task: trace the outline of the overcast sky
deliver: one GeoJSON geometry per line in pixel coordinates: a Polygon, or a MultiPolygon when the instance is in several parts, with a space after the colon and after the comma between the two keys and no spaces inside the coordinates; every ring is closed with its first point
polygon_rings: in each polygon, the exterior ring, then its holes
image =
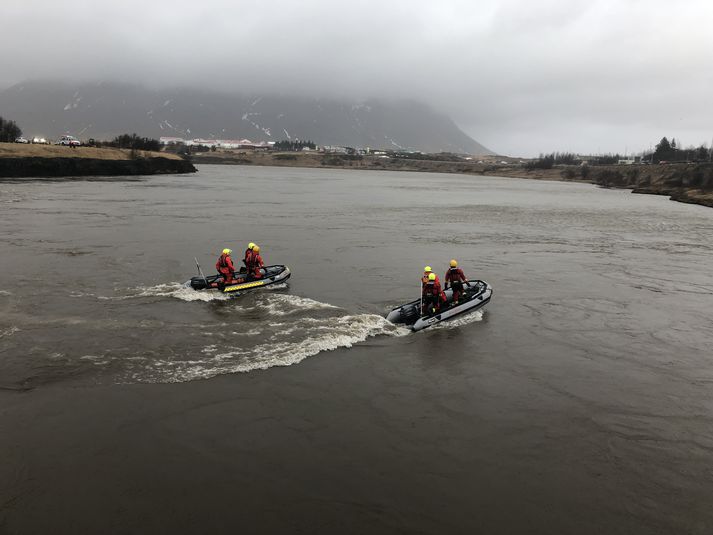
{"type": "Polygon", "coordinates": [[[461,128],[484,145],[502,154],[529,156],[548,151],[619,152],[647,149],[664,135],[678,139],[685,145],[711,144],[713,132],[713,2],[709,0],[490,0],[411,0],[342,2],[337,0],[195,1],[0,0],[4,52],[0,61],[0,88],[35,78],[116,79],[159,86],[188,85],[239,92],[269,91],[355,98],[406,97],[421,100],[450,115],[461,128]]]}

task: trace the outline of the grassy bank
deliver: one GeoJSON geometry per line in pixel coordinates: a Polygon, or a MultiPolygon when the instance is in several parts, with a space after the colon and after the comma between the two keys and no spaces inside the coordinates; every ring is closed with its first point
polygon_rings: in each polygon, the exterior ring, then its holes
{"type": "Polygon", "coordinates": [[[272,166],[363,169],[405,171],[410,171],[483,174],[488,171],[495,168],[492,163],[471,161],[451,161],[421,160],[402,158],[390,158],[372,155],[364,156],[355,156],[336,154],[326,154],[314,152],[226,152],[195,153],[193,157],[195,163],[204,163],[234,165],[261,165],[272,166]]]}
{"type": "Polygon", "coordinates": [[[0,177],[7,178],[40,177],[144,175],[171,173],[181,173],[196,172],[191,163],[174,154],[169,153],[110,148],[80,147],[72,148],[64,146],[0,143],[0,177]]]}
{"type": "Polygon", "coordinates": [[[72,148],[66,146],[12,143],[0,143],[0,158],[23,158],[27,157],[48,158],[88,158],[102,160],[127,160],[132,159],[136,156],[147,158],[160,157],[171,159],[181,159],[178,155],[170,153],[146,151],[135,151],[135,153],[128,149],[87,147],[83,146],[72,148]]]}

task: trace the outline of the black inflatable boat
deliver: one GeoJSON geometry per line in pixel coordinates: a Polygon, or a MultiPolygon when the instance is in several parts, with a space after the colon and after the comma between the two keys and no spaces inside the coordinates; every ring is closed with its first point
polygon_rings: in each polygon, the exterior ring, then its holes
{"type": "Polygon", "coordinates": [[[183,285],[186,287],[191,288],[197,291],[218,291],[222,293],[234,294],[238,295],[248,291],[269,286],[287,281],[291,275],[289,268],[284,265],[272,265],[261,268],[262,278],[247,277],[244,267],[240,273],[236,272],[236,277],[234,281],[229,284],[224,283],[221,275],[202,276],[193,277],[183,285]]]}
{"type": "Polygon", "coordinates": [[[486,282],[478,280],[468,282],[464,287],[464,294],[460,296],[459,302],[454,305],[452,289],[445,290],[447,302],[442,304],[440,311],[436,314],[421,314],[421,300],[416,300],[395,308],[388,314],[386,319],[393,323],[401,323],[410,326],[413,331],[419,331],[435,324],[475,310],[481,309],[489,303],[492,295],[492,288],[486,282]]]}

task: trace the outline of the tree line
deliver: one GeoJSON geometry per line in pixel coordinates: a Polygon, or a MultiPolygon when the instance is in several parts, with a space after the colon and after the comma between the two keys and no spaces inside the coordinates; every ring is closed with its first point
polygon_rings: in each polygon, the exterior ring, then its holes
{"type": "Polygon", "coordinates": [[[159,140],[147,137],[143,137],[139,136],[135,133],[131,134],[123,134],[115,137],[113,140],[105,142],[96,142],[96,146],[104,146],[135,150],[156,151],[161,151],[161,145],[159,140]]]}
{"type": "Polygon", "coordinates": [[[0,116],[0,142],[14,142],[16,138],[22,136],[22,131],[18,125],[14,121],[5,119],[0,116]]]}
{"type": "Polygon", "coordinates": [[[550,169],[555,165],[576,165],[581,164],[582,161],[580,157],[573,153],[565,152],[554,152],[549,154],[543,154],[541,153],[537,159],[529,161],[525,164],[525,169],[550,169]]]}
{"type": "Polygon", "coordinates": [[[295,140],[297,141],[285,140],[275,142],[274,149],[280,151],[301,151],[304,147],[314,150],[316,149],[316,144],[309,140],[305,141],[295,140]]]}
{"type": "Polygon", "coordinates": [[[681,148],[674,138],[669,141],[668,137],[663,137],[659,143],[655,147],[654,151],[643,154],[642,160],[657,163],[668,161],[711,161],[712,149],[710,149],[704,144],[697,147],[681,148]]]}
{"type": "Polygon", "coordinates": [[[540,153],[539,158],[529,161],[525,165],[525,169],[550,169],[556,165],[580,165],[586,163],[592,165],[611,165],[625,159],[631,160],[640,158],[641,163],[680,162],[703,162],[713,160],[713,149],[709,149],[704,143],[697,147],[682,148],[673,137],[670,141],[667,137],[663,137],[653,151],[645,151],[638,157],[622,155],[618,153],[612,154],[585,156],[579,156],[573,153],[563,152],[554,152],[547,154],[540,153]]]}

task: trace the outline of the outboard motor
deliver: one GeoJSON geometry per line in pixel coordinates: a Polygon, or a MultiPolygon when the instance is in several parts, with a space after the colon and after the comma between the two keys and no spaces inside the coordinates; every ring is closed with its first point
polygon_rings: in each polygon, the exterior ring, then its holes
{"type": "Polygon", "coordinates": [[[207,284],[205,279],[201,277],[192,277],[190,281],[190,286],[195,290],[200,290],[208,288],[207,284]]]}
{"type": "Polygon", "coordinates": [[[403,322],[407,324],[411,324],[415,322],[420,316],[420,308],[418,305],[408,306],[401,309],[401,317],[403,322]]]}

